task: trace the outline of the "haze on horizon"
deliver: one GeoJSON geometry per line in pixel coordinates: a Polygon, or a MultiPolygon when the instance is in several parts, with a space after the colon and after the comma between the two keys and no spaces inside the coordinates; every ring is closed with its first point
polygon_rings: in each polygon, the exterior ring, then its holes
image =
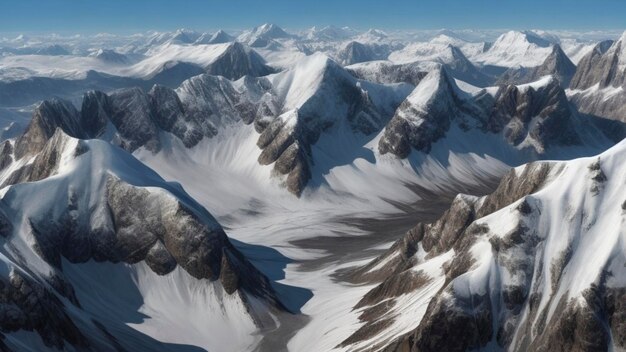
{"type": "Polygon", "coordinates": [[[494,0],[463,1],[459,0],[427,0],[423,1],[399,0],[380,1],[368,0],[349,0],[338,2],[327,0],[297,2],[282,0],[264,1],[244,0],[224,2],[213,2],[204,0],[188,0],[183,4],[169,0],[138,0],[130,2],[119,0],[102,1],[88,0],[5,0],[0,10],[0,33],[41,32],[128,32],[148,30],[170,30],[185,27],[201,30],[222,28],[229,29],[243,29],[265,22],[273,22],[285,28],[302,29],[313,26],[336,25],[358,28],[409,29],[436,29],[440,28],[459,29],[469,28],[490,29],[519,29],[540,28],[544,29],[595,30],[618,29],[626,27],[626,2],[617,0],[580,0],[573,6],[572,1],[559,0],[547,1],[536,0],[503,2],[494,0]]]}

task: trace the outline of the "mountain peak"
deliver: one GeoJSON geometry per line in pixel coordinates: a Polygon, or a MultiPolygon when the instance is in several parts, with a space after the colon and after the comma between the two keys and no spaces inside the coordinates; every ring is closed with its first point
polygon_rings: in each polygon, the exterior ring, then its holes
{"type": "Polygon", "coordinates": [[[254,29],[255,34],[267,36],[273,38],[280,38],[289,37],[289,33],[288,35],[281,27],[272,23],[266,23],[254,29]]]}
{"type": "Polygon", "coordinates": [[[272,68],[266,65],[265,61],[257,52],[250,48],[239,42],[231,42],[227,47],[224,52],[209,65],[205,69],[207,73],[214,75],[220,75],[230,79],[238,79],[246,75],[255,76],[263,76],[275,72],[272,68]]]}
{"type": "Polygon", "coordinates": [[[219,29],[216,33],[212,34],[214,35],[210,38],[209,43],[212,44],[217,44],[230,42],[234,40],[234,38],[223,30],[219,29]]]}
{"type": "Polygon", "coordinates": [[[508,31],[500,36],[494,43],[494,46],[503,45],[511,45],[523,43],[533,44],[540,47],[550,47],[551,43],[531,31],[508,31]]]}
{"type": "Polygon", "coordinates": [[[412,148],[426,152],[430,150],[432,144],[444,136],[450,127],[452,121],[461,111],[464,99],[464,93],[459,89],[454,80],[443,66],[428,73],[400,106],[387,126],[383,135],[379,142],[379,150],[381,154],[391,153],[401,158],[406,158],[411,152],[412,148]]]}

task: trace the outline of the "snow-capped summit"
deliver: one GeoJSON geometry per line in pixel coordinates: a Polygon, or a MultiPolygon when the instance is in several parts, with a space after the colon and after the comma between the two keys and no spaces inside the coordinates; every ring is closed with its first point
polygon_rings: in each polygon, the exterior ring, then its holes
{"type": "MultiPolygon", "coordinates": [[[[572,90],[570,95],[573,102],[582,112],[611,120],[626,121],[626,105],[624,101],[626,97],[626,31],[616,42],[605,41],[599,44],[579,61],[575,74],[570,83],[572,90]]],[[[616,131],[615,140],[622,139],[626,131],[622,126],[616,125],[610,128],[616,131]]]]}
{"type": "Polygon", "coordinates": [[[211,44],[219,44],[223,43],[232,42],[235,38],[227,33],[223,30],[220,29],[212,35],[208,43],[211,44]]]}
{"type": "Polygon", "coordinates": [[[308,30],[304,33],[304,37],[308,40],[325,41],[333,41],[344,40],[349,38],[357,33],[356,31],[348,27],[343,27],[328,26],[320,28],[313,27],[308,30]]]}
{"type": "Polygon", "coordinates": [[[38,48],[35,49],[33,53],[36,55],[61,56],[66,55],[70,55],[70,52],[64,47],[60,45],[56,44],[51,44],[53,45],[48,45],[38,48]]]}
{"type": "Polygon", "coordinates": [[[23,44],[29,41],[29,37],[23,34],[19,34],[14,38],[9,41],[11,43],[18,44],[23,44]]]}
{"type": "Polygon", "coordinates": [[[554,44],[552,52],[539,67],[528,68],[524,67],[518,68],[511,68],[501,75],[498,82],[500,84],[522,84],[536,81],[545,76],[552,75],[558,79],[563,87],[568,87],[570,82],[576,71],[576,67],[562,50],[559,44],[554,44]]]}
{"type": "Polygon", "coordinates": [[[518,31],[510,31],[501,35],[488,50],[474,58],[474,60],[484,65],[504,67],[535,67],[541,65],[546,58],[552,51],[552,43],[529,31],[522,32],[518,31]]]}
{"type": "Polygon", "coordinates": [[[173,33],[171,38],[168,41],[172,43],[187,44],[191,44],[195,42],[201,35],[201,34],[195,31],[186,29],[182,28],[184,29],[179,29],[173,33]]]}
{"type": "Polygon", "coordinates": [[[225,32],[225,31],[220,29],[216,32],[212,34],[210,33],[203,33],[194,43],[195,45],[206,44],[220,44],[232,42],[236,39],[225,32]]]}
{"type": "Polygon", "coordinates": [[[277,39],[283,39],[293,37],[277,25],[273,24],[266,23],[240,35],[237,39],[237,41],[244,43],[252,47],[264,47],[268,45],[272,40],[277,39]]]}
{"type": "Polygon", "coordinates": [[[444,136],[449,127],[454,116],[463,114],[461,107],[465,98],[465,93],[461,91],[445,68],[442,67],[432,71],[420,81],[418,85],[397,110],[395,115],[386,127],[383,137],[379,140],[379,150],[381,154],[392,153],[402,158],[408,157],[412,148],[428,152],[432,143],[444,136]]]}
{"type": "Polygon", "coordinates": [[[487,44],[483,42],[469,42],[454,36],[451,36],[447,34],[439,34],[433,38],[429,41],[430,43],[444,45],[450,45],[459,48],[463,52],[465,56],[471,59],[472,58],[484,52],[487,47],[487,44]]]}

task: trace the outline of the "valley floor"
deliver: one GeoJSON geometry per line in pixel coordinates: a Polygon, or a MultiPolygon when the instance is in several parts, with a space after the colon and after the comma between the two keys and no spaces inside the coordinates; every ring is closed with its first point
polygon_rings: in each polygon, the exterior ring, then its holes
{"type": "Polygon", "coordinates": [[[414,201],[401,203],[386,201],[379,203],[362,200],[362,204],[342,205],[340,201],[322,202],[298,202],[295,198],[280,202],[270,198],[262,200],[257,198],[241,199],[239,204],[219,205],[212,203],[211,199],[231,199],[235,197],[224,197],[224,189],[188,179],[182,180],[176,178],[175,168],[156,162],[148,163],[167,179],[179,181],[188,192],[214,214],[241,251],[270,278],[280,283],[277,289],[292,310],[301,312],[295,315],[283,314],[276,317],[280,326],[262,332],[263,337],[257,347],[257,351],[327,351],[336,347],[358,329],[362,324],[358,319],[359,313],[351,309],[376,283],[354,284],[344,279],[340,273],[346,269],[365,264],[390,247],[392,243],[418,222],[435,220],[447,207],[458,192],[480,195],[493,191],[498,181],[497,177],[485,177],[480,186],[461,187],[435,193],[416,186],[407,186],[407,191],[412,192],[414,201]]]}

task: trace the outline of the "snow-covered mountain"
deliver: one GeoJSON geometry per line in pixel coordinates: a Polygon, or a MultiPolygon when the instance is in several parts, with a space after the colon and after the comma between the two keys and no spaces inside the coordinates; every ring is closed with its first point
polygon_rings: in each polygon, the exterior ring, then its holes
{"type": "Polygon", "coordinates": [[[618,87],[626,84],[626,31],[620,38],[609,46],[607,42],[600,43],[596,48],[582,59],[578,66],[580,67],[573,80],[572,85],[572,89],[587,89],[599,83],[599,88],[604,88],[609,86],[618,87]]]}
{"type": "Polygon", "coordinates": [[[380,284],[370,291],[355,306],[365,324],[342,344],[358,351],[375,345],[374,350],[397,351],[503,349],[518,351],[529,350],[607,350],[624,348],[625,337],[623,328],[625,281],[623,268],[626,262],[626,252],[623,245],[626,228],[626,204],[623,191],[626,160],[626,141],[597,156],[562,162],[537,162],[515,168],[504,177],[495,191],[484,197],[458,194],[448,210],[434,223],[419,223],[380,257],[353,273],[355,278],[385,278],[380,284]]]}
{"type": "Polygon", "coordinates": [[[540,66],[552,51],[552,43],[544,39],[530,31],[521,32],[517,31],[510,31],[501,35],[487,51],[474,57],[475,61],[483,65],[501,67],[531,67],[540,66]]]}
{"type": "Polygon", "coordinates": [[[110,49],[100,49],[95,52],[92,55],[96,58],[105,62],[115,64],[129,64],[129,59],[126,55],[118,53],[114,50],[110,49]]]}
{"type": "Polygon", "coordinates": [[[433,144],[447,135],[454,125],[465,131],[476,129],[488,134],[498,135],[504,142],[519,150],[543,155],[552,146],[570,146],[596,143],[605,138],[602,133],[594,127],[591,121],[579,115],[569,103],[564,90],[554,76],[547,76],[538,81],[529,84],[516,86],[512,85],[475,90],[469,93],[460,89],[450,74],[443,67],[429,73],[400,106],[386,128],[379,142],[380,153],[391,153],[403,158],[408,156],[413,150],[428,152],[433,144]]]}
{"type": "Polygon", "coordinates": [[[132,34],[30,35],[0,37],[0,269],[0,351],[67,351],[279,351],[624,350],[623,272],[624,262],[624,163],[626,130],[622,39],[616,31],[365,30],[328,26],[290,33],[270,23],[248,30],[147,32],[132,34]]]}
{"type": "Polygon", "coordinates": [[[626,83],[626,31],[616,42],[601,42],[588,54],[582,58],[578,65],[570,86],[571,90],[570,97],[580,110],[586,113],[613,120],[626,121],[626,108],[624,104],[626,83]]]}
{"type": "Polygon", "coordinates": [[[388,45],[368,44],[363,44],[355,41],[351,41],[344,46],[337,55],[337,61],[343,65],[350,65],[358,63],[379,60],[386,60],[392,49],[388,45]]]}
{"type": "Polygon", "coordinates": [[[418,43],[410,44],[402,49],[392,52],[389,56],[389,60],[398,64],[403,64],[415,62],[421,62],[424,66],[423,71],[430,71],[437,68],[440,64],[444,64],[454,77],[476,86],[483,87],[488,86],[492,80],[487,76],[478,70],[472,62],[470,62],[460,49],[450,44],[446,44],[427,42],[429,43],[418,43]]]}
{"type": "Polygon", "coordinates": [[[256,27],[249,31],[243,33],[237,37],[237,41],[244,43],[252,47],[264,47],[269,45],[272,40],[279,39],[284,39],[289,38],[292,36],[286,32],[281,28],[274,24],[267,23],[260,26],[256,27]]]}
{"type": "Polygon", "coordinates": [[[395,64],[389,61],[372,61],[351,65],[345,68],[356,77],[362,79],[374,82],[386,84],[401,83],[407,83],[416,86],[422,78],[426,76],[428,72],[422,63],[418,62],[403,64],[395,64]]]}
{"type": "Polygon", "coordinates": [[[358,32],[351,28],[345,27],[327,26],[320,28],[314,26],[305,32],[303,36],[308,40],[313,41],[333,41],[344,40],[348,39],[353,36],[355,36],[358,32]]]}
{"type": "Polygon", "coordinates": [[[545,76],[551,75],[558,79],[563,87],[568,87],[570,82],[576,71],[576,67],[563,51],[559,45],[555,44],[551,53],[540,66],[534,67],[528,67],[510,68],[501,75],[497,83],[500,84],[524,84],[536,81],[545,76]]]}
{"type": "Polygon", "coordinates": [[[472,58],[486,51],[489,47],[487,43],[483,42],[469,42],[459,38],[455,37],[442,33],[430,40],[430,43],[444,45],[450,45],[459,48],[467,58],[472,58]]]}
{"type": "MultiPolygon", "coordinates": [[[[0,177],[2,184],[2,272],[0,279],[3,283],[2,314],[3,344],[5,348],[21,350],[62,349],[66,350],[91,348],[98,350],[146,348],[169,351],[168,343],[194,340],[193,335],[158,334],[159,326],[176,325],[200,330],[226,325],[218,336],[194,342],[210,349],[224,345],[224,340],[233,339],[232,343],[245,347],[250,338],[236,342],[238,337],[273,324],[269,312],[284,310],[269,280],[255,268],[231,242],[218,222],[177,184],[168,183],[128,153],[103,141],[75,139],[44,123],[43,116],[36,116],[27,137],[3,144],[0,177]],[[179,316],[166,313],[171,306],[175,312],[191,302],[198,302],[198,312],[179,316]],[[132,327],[142,321],[141,312],[152,315],[150,323],[132,327]],[[24,341],[19,335],[29,332],[31,337],[24,341]]],[[[60,122],[77,130],[77,121],[68,120],[60,122]]],[[[68,109],[60,104],[46,109],[68,109]]]]}
{"type": "Polygon", "coordinates": [[[272,164],[277,172],[286,176],[286,186],[293,193],[300,194],[311,176],[310,171],[311,163],[310,148],[324,131],[334,126],[345,126],[356,133],[370,134],[381,129],[405,95],[403,86],[378,86],[371,83],[358,81],[339,65],[322,54],[316,54],[304,60],[295,68],[264,78],[255,79],[248,76],[234,82],[219,76],[201,75],[184,82],[177,91],[156,85],[148,94],[137,88],[116,91],[109,95],[93,91],[84,96],[80,114],[69,102],[57,101],[45,102],[36,110],[32,124],[18,144],[28,148],[37,144],[41,129],[54,130],[47,125],[62,128],[66,133],[79,138],[105,138],[132,152],[140,146],[157,153],[165,142],[160,136],[161,131],[171,133],[189,147],[195,146],[201,139],[214,137],[225,126],[240,121],[247,124],[253,123],[259,135],[257,144],[262,151],[258,160],[261,165],[272,164]]]}

